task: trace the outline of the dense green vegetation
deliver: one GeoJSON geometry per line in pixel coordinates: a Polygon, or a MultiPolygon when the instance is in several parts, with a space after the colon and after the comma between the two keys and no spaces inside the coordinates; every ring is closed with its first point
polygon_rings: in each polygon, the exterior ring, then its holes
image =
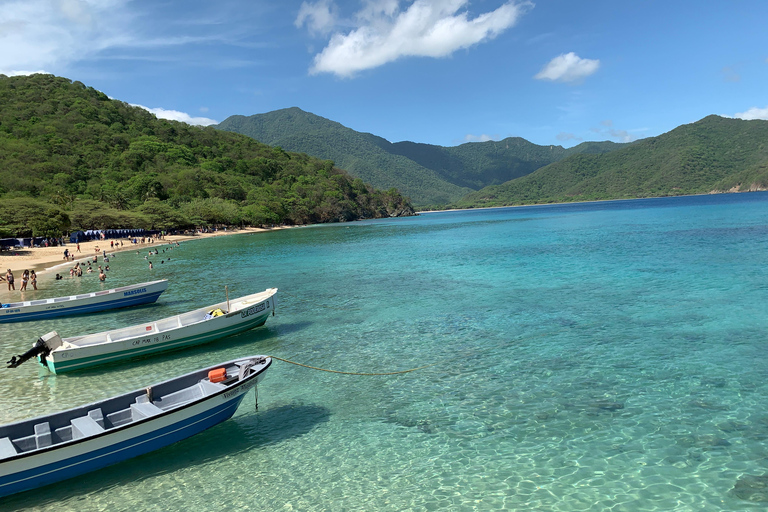
{"type": "Polygon", "coordinates": [[[446,147],[408,142],[393,143],[372,134],[357,132],[340,124],[304,111],[295,107],[251,116],[231,116],[218,125],[219,129],[244,134],[262,142],[332,160],[351,174],[381,188],[395,188],[412,199],[415,206],[435,208],[455,202],[468,193],[489,185],[502,183],[530,173],[541,167],[576,153],[603,153],[624,146],[613,142],[584,143],[568,150],[558,146],[539,146],[519,138],[510,138],[497,142],[469,143],[454,147],[446,147]]]}
{"type": "Polygon", "coordinates": [[[163,120],[142,109],[114,100],[82,83],[40,74],[20,77],[0,76],[0,236],[56,236],[73,229],[129,228],[175,229],[209,224],[248,225],[317,223],[413,214],[412,206],[395,190],[379,191],[334,166],[333,162],[265,145],[242,135],[163,120]]]}
{"type": "Polygon", "coordinates": [[[641,140],[617,151],[603,154],[579,154],[542,168],[533,173],[497,186],[491,186],[470,194],[455,204],[460,207],[475,207],[650,197],[768,189],[768,121],[749,121],[709,116],[697,122],[681,126],[663,135],[641,140]]]}

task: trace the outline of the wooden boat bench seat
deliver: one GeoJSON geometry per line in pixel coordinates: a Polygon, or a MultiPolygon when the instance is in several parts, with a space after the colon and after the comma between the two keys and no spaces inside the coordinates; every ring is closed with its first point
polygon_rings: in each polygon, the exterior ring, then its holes
{"type": "Polygon", "coordinates": [[[11,440],[7,437],[2,437],[4,438],[0,438],[0,459],[10,457],[18,453],[16,449],[11,440]]]}

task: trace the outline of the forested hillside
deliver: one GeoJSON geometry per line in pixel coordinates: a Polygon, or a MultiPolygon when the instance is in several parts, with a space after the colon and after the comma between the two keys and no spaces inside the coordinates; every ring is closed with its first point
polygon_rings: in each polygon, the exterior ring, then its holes
{"type": "Polygon", "coordinates": [[[330,159],[353,175],[377,187],[386,189],[395,188],[413,201],[414,205],[421,206],[451,203],[473,190],[447,182],[434,171],[419,165],[403,156],[388,153],[383,147],[389,144],[386,140],[370,134],[357,132],[337,123],[295,108],[291,108],[248,117],[242,116],[231,116],[216,127],[223,131],[241,133],[261,142],[293,151],[298,151],[325,159],[330,159]]]}
{"type": "Polygon", "coordinates": [[[289,150],[304,152],[318,157],[331,159],[351,174],[382,188],[396,188],[411,199],[415,205],[423,207],[436,207],[454,202],[470,192],[492,184],[501,184],[511,179],[526,175],[541,167],[576,153],[600,153],[614,150],[625,145],[608,142],[589,142],[567,149],[560,146],[539,146],[520,138],[509,138],[505,140],[463,144],[455,147],[447,147],[410,142],[393,143],[372,134],[358,132],[337,123],[294,107],[250,116],[231,116],[218,125],[219,129],[244,134],[262,142],[289,150]]]}
{"type": "Polygon", "coordinates": [[[608,199],[635,198],[768,189],[768,121],[756,120],[749,121],[719,117],[713,115],[691,124],[681,126],[663,135],[641,140],[617,151],[595,155],[584,154],[574,155],[523,177],[498,186],[492,186],[470,194],[455,205],[461,207],[476,207],[608,199]]]}
{"type": "Polygon", "coordinates": [[[317,223],[413,214],[410,204],[396,190],[379,191],[334,166],[333,162],[268,146],[246,136],[159,119],[143,109],[117,101],[81,83],[47,74],[15,77],[0,76],[0,236],[42,235],[56,236],[73,229],[136,227],[169,229],[211,224],[248,225],[317,223]]]}

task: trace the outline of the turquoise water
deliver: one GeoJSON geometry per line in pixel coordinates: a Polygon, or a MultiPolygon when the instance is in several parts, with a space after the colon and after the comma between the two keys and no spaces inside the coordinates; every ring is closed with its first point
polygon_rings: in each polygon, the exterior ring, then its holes
{"type": "MultiPolygon", "coordinates": [[[[271,287],[280,287],[277,315],[262,328],[207,346],[73,375],[51,376],[29,363],[15,370],[0,370],[0,416],[10,421],[100,399],[203,366],[247,354],[269,354],[324,368],[357,372],[387,372],[432,365],[416,372],[393,376],[356,376],[325,373],[275,361],[260,389],[258,413],[250,394],[233,419],[176,445],[81,478],[2,500],[2,510],[255,510],[388,510],[687,511],[766,510],[768,496],[733,488],[747,476],[768,476],[768,351],[768,193],[744,194],[423,214],[419,217],[294,229],[189,242],[152,258],[155,269],[149,271],[143,254],[121,253],[111,263],[109,286],[157,278],[170,278],[171,285],[156,305],[73,319],[0,326],[4,360],[26,349],[39,335],[56,328],[64,337],[159,318],[222,300],[226,284],[231,298],[271,287]]],[[[95,276],[42,282],[51,296],[100,287],[95,276]]]]}

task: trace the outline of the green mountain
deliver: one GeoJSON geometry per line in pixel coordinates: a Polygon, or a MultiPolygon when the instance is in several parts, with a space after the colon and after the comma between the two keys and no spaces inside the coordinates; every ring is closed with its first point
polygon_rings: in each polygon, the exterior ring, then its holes
{"type": "Polygon", "coordinates": [[[455,204],[460,207],[475,207],[666,196],[768,189],[768,121],[731,119],[712,115],[692,124],[684,125],[659,136],[640,140],[624,148],[608,153],[574,155],[540,169],[528,175],[497,186],[490,186],[468,195],[455,204]]]}
{"type": "Polygon", "coordinates": [[[414,214],[410,203],[394,190],[382,192],[334,167],[332,162],[264,145],[242,135],[160,119],[143,109],[114,100],[86,85],[50,75],[39,74],[30,76],[8,77],[0,74],[0,237],[27,235],[58,236],[71,229],[134,227],[169,229],[205,224],[304,224],[414,214]]]}
{"type": "Polygon", "coordinates": [[[584,143],[568,150],[558,146],[539,146],[519,138],[510,138],[496,142],[469,143],[454,147],[447,147],[409,142],[392,143],[375,135],[358,132],[337,123],[294,107],[250,116],[231,116],[216,127],[222,130],[244,134],[264,143],[330,160],[353,175],[382,189],[396,188],[420,207],[431,207],[453,203],[471,191],[529,174],[539,168],[577,153],[603,153],[624,146],[613,142],[584,143]]]}

